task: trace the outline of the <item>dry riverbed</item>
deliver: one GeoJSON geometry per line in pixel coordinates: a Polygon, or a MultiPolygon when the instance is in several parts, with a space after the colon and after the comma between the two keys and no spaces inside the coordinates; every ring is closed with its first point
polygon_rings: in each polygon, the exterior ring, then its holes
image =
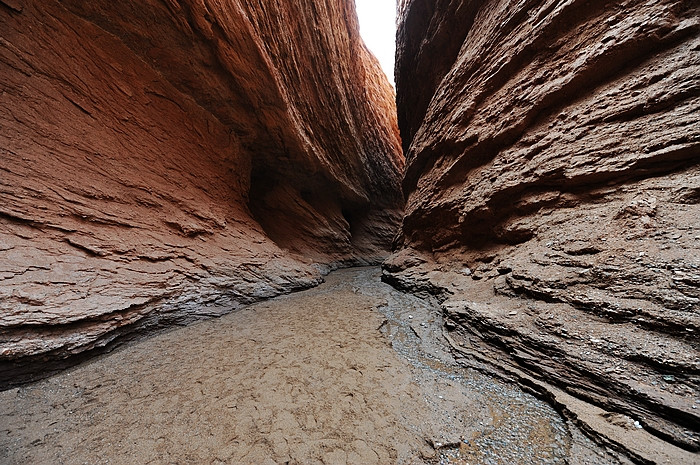
{"type": "Polygon", "coordinates": [[[467,464],[614,464],[626,461],[592,443],[547,405],[515,387],[455,364],[442,339],[442,320],[435,306],[379,282],[379,268],[359,268],[333,272],[320,287],[267,301],[218,318],[146,338],[43,381],[0,393],[0,464],[146,464],[150,463],[207,464],[303,464],[444,463],[467,464]]]}

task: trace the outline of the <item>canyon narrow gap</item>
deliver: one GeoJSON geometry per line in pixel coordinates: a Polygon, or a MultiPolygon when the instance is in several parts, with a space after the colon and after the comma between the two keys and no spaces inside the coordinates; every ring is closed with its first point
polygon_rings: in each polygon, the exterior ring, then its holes
{"type": "Polygon", "coordinates": [[[387,253],[401,216],[400,173],[403,165],[391,86],[361,41],[351,2],[265,2],[264,10],[255,2],[167,2],[57,1],[0,2],[0,69],[2,74],[0,152],[0,247],[3,285],[0,289],[0,375],[4,382],[35,376],[135,333],[223,313],[247,303],[319,284],[327,270],[349,264],[378,263],[387,253]],[[203,304],[218,304],[203,313],[203,304]]]}
{"type": "Polygon", "coordinates": [[[527,0],[398,0],[395,91],[362,41],[353,0],[147,0],[139,2],[96,0],[0,0],[0,463],[207,463],[700,464],[700,7],[691,0],[527,0]]]}

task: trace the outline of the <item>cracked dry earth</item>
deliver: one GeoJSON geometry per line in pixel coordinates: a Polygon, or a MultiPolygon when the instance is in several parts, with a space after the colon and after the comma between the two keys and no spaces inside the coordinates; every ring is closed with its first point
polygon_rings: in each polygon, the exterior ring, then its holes
{"type": "Polygon", "coordinates": [[[240,463],[360,464],[389,463],[528,464],[605,464],[628,463],[625,459],[595,445],[546,404],[508,384],[456,365],[443,344],[442,321],[436,306],[397,291],[380,281],[379,268],[358,268],[334,272],[318,288],[266,301],[218,318],[146,338],[41,382],[0,392],[0,464],[190,463],[195,464],[240,463]]]}

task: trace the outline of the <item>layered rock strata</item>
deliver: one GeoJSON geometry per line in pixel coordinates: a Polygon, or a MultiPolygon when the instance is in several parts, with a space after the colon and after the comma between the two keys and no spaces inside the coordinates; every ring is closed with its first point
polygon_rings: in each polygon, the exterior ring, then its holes
{"type": "Polygon", "coordinates": [[[339,263],[367,263],[385,256],[402,208],[399,174],[403,163],[393,107],[393,91],[375,60],[362,44],[352,3],[344,1],[151,0],[142,2],[1,0],[0,5],[0,385],[8,385],[47,365],[108,344],[136,330],[220,314],[244,303],[320,283],[322,272],[339,263]]]}
{"type": "MultiPolygon", "coordinates": [[[[696,1],[677,0],[608,2],[602,1],[444,1],[408,0],[401,3],[397,48],[397,94],[399,122],[407,163],[403,186],[407,200],[406,214],[393,256],[384,265],[386,279],[403,288],[439,295],[456,352],[475,364],[495,368],[525,384],[560,392],[603,408],[607,423],[649,432],[687,451],[700,451],[700,348],[700,55],[700,17],[696,1]]],[[[656,461],[632,434],[617,439],[598,428],[598,437],[614,447],[624,448],[641,463],[656,461]]]]}

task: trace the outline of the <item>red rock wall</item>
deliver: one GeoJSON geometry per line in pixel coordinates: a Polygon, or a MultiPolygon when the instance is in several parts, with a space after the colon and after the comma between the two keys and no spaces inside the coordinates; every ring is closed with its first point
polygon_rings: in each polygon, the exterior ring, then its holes
{"type": "Polygon", "coordinates": [[[0,376],[6,385],[46,361],[55,361],[102,346],[138,329],[223,313],[240,304],[318,283],[327,265],[373,261],[386,254],[402,204],[399,182],[402,160],[393,108],[393,90],[360,40],[353,5],[341,0],[289,2],[154,0],[141,2],[1,0],[0,5],[0,345],[0,376]]]}
{"type": "Polygon", "coordinates": [[[440,294],[455,340],[483,351],[472,351],[471,358],[503,359],[495,364],[520,370],[613,411],[626,413],[650,431],[687,449],[699,450],[698,416],[700,304],[700,18],[697,2],[685,0],[636,1],[444,1],[410,0],[402,2],[398,35],[397,92],[399,122],[407,163],[403,185],[407,200],[406,215],[394,254],[385,266],[388,279],[401,286],[440,294]]]}

